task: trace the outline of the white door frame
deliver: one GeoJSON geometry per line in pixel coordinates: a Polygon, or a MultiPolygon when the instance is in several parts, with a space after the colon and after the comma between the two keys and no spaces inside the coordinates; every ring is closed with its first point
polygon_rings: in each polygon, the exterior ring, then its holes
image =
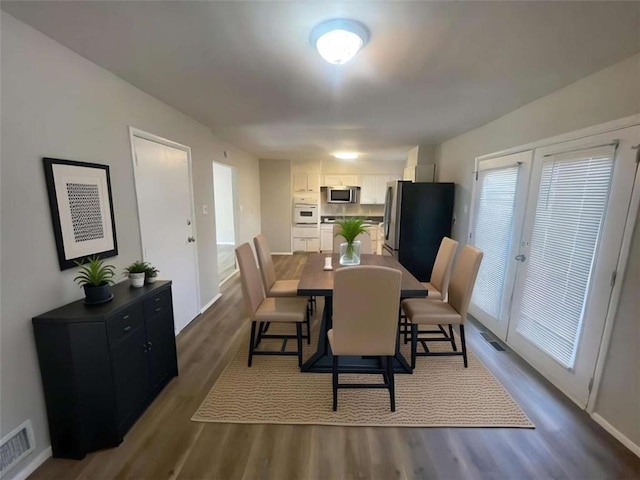
{"type": "MultiPolygon", "coordinates": [[[[533,150],[527,150],[483,160],[475,159],[475,172],[476,178],[473,182],[470,206],[468,234],[466,242],[474,246],[473,229],[476,213],[476,205],[478,193],[477,174],[482,170],[496,169],[508,166],[520,165],[522,169],[518,172],[518,181],[517,181],[509,255],[518,250],[524,224],[524,215],[527,202],[530,179],[530,175],[533,159],[533,150]]],[[[511,285],[511,288],[503,289],[504,296],[502,300],[502,311],[507,314],[503,322],[497,321],[472,303],[469,306],[469,313],[477,319],[501,340],[506,342],[506,337],[517,265],[512,256],[509,260],[505,277],[505,285],[511,285]]]]}
{"type": "MultiPolygon", "coordinates": [[[[145,248],[144,250],[145,241],[140,224],[140,211],[137,199],[136,167],[135,169],[136,157],[134,142],[135,137],[154,142],[186,152],[188,161],[188,171],[190,198],[191,214],[192,229],[197,235],[197,229],[193,188],[192,161],[191,148],[187,146],[150,133],[131,126],[129,126],[129,132],[134,183],[134,190],[136,190],[136,202],[140,235],[140,243],[143,260],[145,260],[144,256],[145,248]]],[[[196,245],[195,252],[195,268],[196,276],[195,281],[196,289],[197,311],[200,311],[201,305],[199,276],[200,274],[198,252],[198,248],[196,245]]]]}
{"type": "MultiPolygon", "coordinates": [[[[609,349],[623,283],[620,279],[624,278],[625,271],[630,253],[632,237],[636,219],[640,209],[640,167],[636,172],[635,181],[625,226],[617,267],[617,276],[619,280],[614,284],[605,321],[593,378],[593,386],[587,401],[586,409],[595,419],[595,408],[603,373],[606,356],[609,349]]],[[[640,125],[640,113],[630,116],[577,130],[526,144],[479,156],[475,158],[476,163],[482,160],[486,160],[528,150],[533,150],[573,140],[581,139],[634,126],[640,125]]],[[[468,223],[465,237],[466,242],[472,224],[468,223]]],[[[472,213],[475,207],[472,199],[470,207],[472,213]]],[[[579,404],[573,396],[567,396],[573,401],[579,404]]],[[[615,433],[605,426],[606,430],[618,437],[615,433]]]]}

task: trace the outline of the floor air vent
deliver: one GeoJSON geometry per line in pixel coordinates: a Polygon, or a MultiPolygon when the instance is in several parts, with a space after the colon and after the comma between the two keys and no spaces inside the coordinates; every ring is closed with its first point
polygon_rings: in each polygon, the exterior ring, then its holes
{"type": "Polygon", "coordinates": [[[496,338],[493,334],[490,333],[485,331],[486,332],[480,332],[480,334],[495,350],[500,351],[506,351],[506,350],[496,338]]]}
{"type": "Polygon", "coordinates": [[[0,443],[0,476],[4,476],[9,471],[21,460],[29,454],[35,449],[35,444],[32,426],[29,419],[3,438],[0,443]]]}

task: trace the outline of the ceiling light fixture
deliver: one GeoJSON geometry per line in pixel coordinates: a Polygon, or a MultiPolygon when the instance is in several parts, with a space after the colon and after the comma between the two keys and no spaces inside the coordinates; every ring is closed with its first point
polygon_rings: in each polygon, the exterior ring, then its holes
{"type": "Polygon", "coordinates": [[[340,65],[345,63],[355,56],[360,49],[366,44],[369,38],[369,32],[365,25],[354,20],[346,19],[333,19],[321,23],[312,30],[310,38],[311,44],[315,46],[323,59],[332,64],[340,65]]]}
{"type": "Polygon", "coordinates": [[[343,160],[353,160],[358,158],[359,154],[356,152],[337,152],[333,154],[334,157],[343,160]]]}

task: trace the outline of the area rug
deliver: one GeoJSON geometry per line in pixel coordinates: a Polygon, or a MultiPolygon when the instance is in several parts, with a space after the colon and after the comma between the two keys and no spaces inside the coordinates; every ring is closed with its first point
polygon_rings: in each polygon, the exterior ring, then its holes
{"type": "MultiPolygon", "coordinates": [[[[332,374],[301,373],[295,356],[254,356],[253,367],[247,367],[247,348],[243,344],[190,420],[200,422],[229,423],[412,427],[493,427],[534,428],[533,424],[499,382],[471,352],[468,356],[468,368],[464,369],[461,357],[418,357],[414,374],[396,374],[396,412],[390,412],[388,391],[384,389],[339,389],[338,412],[332,412],[332,374]]],[[[340,383],[372,382],[382,383],[382,375],[340,374],[340,383]]],[[[269,339],[261,342],[261,349],[278,349],[278,341],[269,339]]],[[[304,343],[305,359],[317,349],[304,343]]],[[[410,358],[409,346],[401,345],[405,358],[410,358]]],[[[445,349],[437,342],[430,345],[431,350],[445,349]]],[[[296,348],[294,339],[286,349],[296,348]]]]}

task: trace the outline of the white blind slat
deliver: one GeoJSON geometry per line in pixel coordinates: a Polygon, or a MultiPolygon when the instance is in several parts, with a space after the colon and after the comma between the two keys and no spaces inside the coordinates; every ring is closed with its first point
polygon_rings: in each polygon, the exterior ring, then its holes
{"type": "Polygon", "coordinates": [[[477,306],[495,318],[500,319],[503,314],[501,310],[511,236],[519,166],[515,165],[497,169],[481,170],[478,174],[478,198],[476,204],[475,221],[472,243],[485,253],[478,275],[472,297],[472,302],[477,306]]]}
{"type": "Polygon", "coordinates": [[[544,160],[520,307],[516,315],[517,331],[535,345],[566,367],[572,367],[578,340],[597,242],[606,208],[613,168],[614,146],[561,154],[544,160]]]}

